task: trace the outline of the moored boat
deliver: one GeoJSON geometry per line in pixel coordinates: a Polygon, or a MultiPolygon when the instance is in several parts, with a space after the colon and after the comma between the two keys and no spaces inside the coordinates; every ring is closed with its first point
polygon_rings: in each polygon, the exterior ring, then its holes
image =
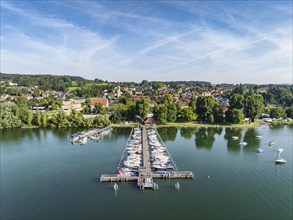
{"type": "Polygon", "coordinates": [[[272,141],[269,141],[268,145],[271,146],[275,145],[275,141],[271,140],[272,141]]]}
{"type": "Polygon", "coordinates": [[[281,149],[280,147],[278,150],[278,152],[277,156],[275,160],[275,164],[285,164],[286,162],[286,160],[280,157],[280,156],[283,151],[282,147],[281,149]],[[280,152],[279,150],[280,149],[280,152]]]}
{"type": "Polygon", "coordinates": [[[285,164],[286,162],[286,160],[282,158],[278,159],[276,159],[275,162],[275,164],[285,164]]]}

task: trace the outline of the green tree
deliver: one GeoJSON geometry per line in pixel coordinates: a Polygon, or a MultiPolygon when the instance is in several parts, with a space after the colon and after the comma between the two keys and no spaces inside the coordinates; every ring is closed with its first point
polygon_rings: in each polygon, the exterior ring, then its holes
{"type": "Polygon", "coordinates": [[[175,122],[177,118],[177,108],[175,103],[170,104],[167,108],[168,108],[167,119],[169,122],[175,122]]]}
{"type": "Polygon", "coordinates": [[[37,88],[35,88],[34,91],[33,96],[35,97],[39,97],[41,94],[41,90],[37,88]]]}
{"type": "Polygon", "coordinates": [[[41,115],[39,111],[40,110],[36,110],[36,114],[35,112],[33,119],[33,124],[37,126],[41,126],[41,115]]]}
{"type": "Polygon", "coordinates": [[[193,112],[196,113],[196,100],[194,97],[189,103],[189,105],[192,109],[193,112]]]}
{"type": "Polygon", "coordinates": [[[196,112],[198,116],[198,118],[202,120],[203,122],[207,122],[211,123],[211,121],[214,121],[214,117],[210,116],[213,114],[214,106],[216,103],[216,101],[214,97],[212,96],[199,96],[196,100],[196,112]]]}
{"type": "Polygon", "coordinates": [[[124,104],[124,105],[128,105],[131,101],[130,97],[125,95],[121,95],[118,99],[118,102],[124,104]]]}
{"type": "Polygon", "coordinates": [[[96,114],[100,114],[104,115],[107,114],[107,109],[103,107],[103,105],[99,103],[95,105],[95,110],[96,114]]]}
{"type": "Polygon", "coordinates": [[[293,106],[292,106],[286,110],[286,113],[287,117],[292,119],[293,117],[293,106]]]}
{"type": "Polygon", "coordinates": [[[213,107],[213,113],[214,119],[214,123],[221,124],[223,123],[224,119],[224,114],[223,109],[219,102],[217,101],[216,101],[213,107]]]}
{"type": "Polygon", "coordinates": [[[94,127],[105,127],[110,125],[111,123],[107,115],[99,115],[95,116],[93,124],[94,127]]]}
{"type": "Polygon", "coordinates": [[[162,104],[164,104],[167,108],[167,121],[171,122],[175,122],[177,118],[177,107],[173,100],[173,98],[171,94],[165,94],[163,100],[162,104]]]}
{"type": "Polygon", "coordinates": [[[179,111],[178,116],[179,120],[182,121],[187,122],[194,121],[198,118],[197,117],[196,113],[194,113],[193,108],[189,106],[190,107],[184,108],[183,108],[179,111]]]}
{"type": "Polygon", "coordinates": [[[242,109],[244,105],[244,96],[240,94],[232,94],[232,95],[229,99],[229,108],[232,109],[236,108],[237,109],[242,109]]]}
{"type": "Polygon", "coordinates": [[[13,128],[17,127],[21,127],[21,121],[18,116],[17,117],[15,113],[16,108],[19,108],[13,103],[0,103],[0,129],[13,128]]]}
{"type": "Polygon", "coordinates": [[[270,111],[270,116],[271,118],[275,118],[277,119],[283,117],[281,118],[286,118],[287,115],[286,114],[284,109],[280,107],[275,107],[277,108],[271,108],[270,111]]]}
{"type": "Polygon", "coordinates": [[[232,92],[233,94],[237,94],[244,95],[245,94],[247,89],[245,88],[247,87],[243,86],[240,82],[240,85],[236,85],[236,86],[232,92]]]}
{"type": "Polygon", "coordinates": [[[28,104],[28,101],[26,97],[22,96],[20,96],[16,97],[16,98],[14,102],[15,102],[17,106],[27,108],[28,104]]]}
{"type": "Polygon", "coordinates": [[[153,107],[153,111],[154,117],[158,124],[166,124],[167,120],[167,115],[168,111],[166,106],[163,104],[155,104],[154,109],[153,107]]]}
{"type": "Polygon", "coordinates": [[[60,109],[56,115],[56,120],[54,124],[56,127],[63,128],[70,127],[70,123],[67,118],[65,113],[61,108],[61,111],[60,109]]]}
{"type": "Polygon", "coordinates": [[[26,121],[27,125],[31,126],[32,124],[33,119],[34,117],[32,111],[28,110],[27,112],[27,116],[26,121]]]}
{"type": "Polygon", "coordinates": [[[127,111],[127,106],[123,104],[116,104],[113,109],[112,114],[110,119],[115,123],[120,122],[125,120],[125,116],[127,111]]]}
{"type": "Polygon", "coordinates": [[[135,105],[136,107],[136,114],[143,120],[145,118],[146,118],[148,111],[149,113],[150,104],[148,100],[144,99],[140,99],[138,100],[137,100],[135,105]]]}
{"type": "Polygon", "coordinates": [[[228,123],[236,124],[243,123],[244,119],[244,115],[242,111],[240,109],[234,108],[233,110],[229,109],[226,113],[226,119],[228,123]]]}
{"type": "Polygon", "coordinates": [[[42,111],[41,117],[42,125],[43,127],[47,127],[47,113],[45,110],[43,113],[42,111]]]}
{"type": "Polygon", "coordinates": [[[257,115],[261,113],[264,105],[263,98],[261,95],[256,94],[252,94],[247,96],[244,101],[244,112],[245,116],[249,118],[250,119],[253,123],[257,115]]]}

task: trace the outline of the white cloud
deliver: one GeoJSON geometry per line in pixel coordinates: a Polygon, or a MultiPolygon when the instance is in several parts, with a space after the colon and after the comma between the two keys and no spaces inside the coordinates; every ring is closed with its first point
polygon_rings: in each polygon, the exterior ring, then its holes
{"type": "MultiPolygon", "coordinates": [[[[173,21],[160,16],[160,10],[149,13],[152,8],[150,3],[148,9],[141,6],[134,7],[130,10],[115,8],[93,2],[89,8],[88,2],[75,2],[68,4],[61,2],[56,4],[60,7],[66,7],[70,10],[76,10],[76,3],[79,7],[79,15],[90,17],[92,26],[100,28],[93,28],[69,19],[57,14],[55,16],[15,6],[16,4],[4,2],[0,7],[21,17],[28,25],[24,26],[2,21],[1,28],[1,72],[67,74],[78,75],[82,74],[86,78],[100,78],[113,81],[140,81],[144,79],[151,80],[203,80],[219,83],[223,82],[248,83],[292,82],[292,20],[288,19],[288,10],[286,16],[268,24],[261,20],[267,17],[263,15],[258,20],[248,23],[249,16],[246,12],[251,14],[254,9],[246,8],[243,13],[236,7],[220,7],[217,13],[210,14],[216,10],[202,3],[178,2],[171,2],[190,15],[188,22],[182,21],[173,21]],[[126,38],[130,44],[125,46],[126,38]],[[123,31],[115,30],[121,28],[123,31]]],[[[284,6],[269,10],[285,10],[284,6]]]]}

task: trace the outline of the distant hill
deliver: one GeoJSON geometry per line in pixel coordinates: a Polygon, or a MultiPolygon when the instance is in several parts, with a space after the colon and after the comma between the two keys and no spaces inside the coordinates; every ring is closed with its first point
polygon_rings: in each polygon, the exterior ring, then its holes
{"type": "Polygon", "coordinates": [[[0,73],[0,80],[12,80],[10,81],[18,80],[22,78],[45,78],[52,77],[63,78],[67,78],[71,80],[72,81],[81,81],[85,80],[84,78],[79,76],[75,76],[63,75],[64,76],[59,75],[43,74],[18,74],[4,73],[0,73]]]}

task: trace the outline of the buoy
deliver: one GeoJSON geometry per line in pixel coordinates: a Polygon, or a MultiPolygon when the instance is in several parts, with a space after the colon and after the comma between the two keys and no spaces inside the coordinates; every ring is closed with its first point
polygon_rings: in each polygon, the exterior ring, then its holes
{"type": "Polygon", "coordinates": [[[180,185],[178,181],[175,185],[176,190],[179,190],[180,189],[180,185]]]}
{"type": "Polygon", "coordinates": [[[210,179],[210,176],[208,174],[208,179],[210,179]]]}

